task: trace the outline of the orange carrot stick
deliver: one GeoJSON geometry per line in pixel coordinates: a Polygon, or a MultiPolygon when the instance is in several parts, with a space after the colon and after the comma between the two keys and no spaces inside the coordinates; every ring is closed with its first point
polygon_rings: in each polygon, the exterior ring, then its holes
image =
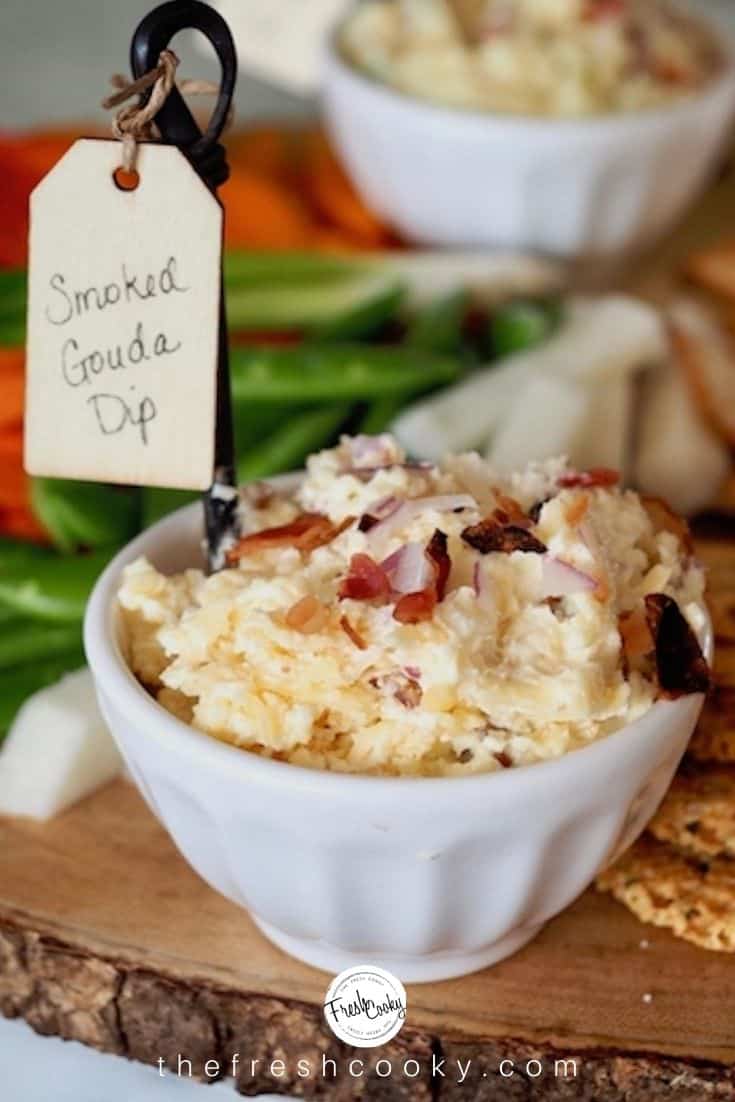
{"type": "Polygon", "coordinates": [[[28,480],[23,468],[23,436],[20,427],[0,432],[0,507],[9,508],[26,508],[29,504],[29,491],[28,480]]]}
{"type": "Polygon", "coordinates": [[[383,247],[391,238],[390,232],[362,201],[341,166],[322,133],[315,133],[307,139],[303,175],[306,194],[324,219],[350,234],[356,241],[367,247],[383,247]]]}
{"type": "Polygon", "coordinates": [[[251,171],[236,167],[230,179],[220,192],[226,211],[226,245],[234,248],[291,249],[308,248],[311,242],[313,226],[298,197],[281,184],[251,171]]]}
{"type": "Polygon", "coordinates": [[[284,181],[291,176],[297,160],[301,143],[300,131],[274,125],[263,125],[227,137],[226,141],[229,163],[234,167],[241,167],[273,179],[284,181]]]}
{"type": "Polygon", "coordinates": [[[0,534],[10,537],[40,543],[50,543],[48,535],[29,508],[0,508],[0,534]]]}
{"type": "Polygon", "coordinates": [[[19,348],[0,347],[0,430],[14,426],[19,427],[23,416],[25,394],[25,382],[24,369],[25,357],[24,350],[19,348]]]}

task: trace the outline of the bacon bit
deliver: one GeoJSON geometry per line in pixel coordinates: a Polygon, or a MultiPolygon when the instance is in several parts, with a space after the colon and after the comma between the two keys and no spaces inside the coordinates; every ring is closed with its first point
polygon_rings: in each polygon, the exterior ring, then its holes
{"type": "Polygon", "coordinates": [[[421,591],[406,594],[399,599],[394,609],[393,618],[400,623],[413,624],[429,620],[433,614],[437,604],[444,599],[447,583],[451,569],[451,560],[447,550],[447,535],[440,530],[436,529],[425,551],[433,569],[434,577],[432,582],[421,591]]]}
{"type": "Polygon", "coordinates": [[[513,762],[510,756],[504,751],[493,753],[495,759],[504,769],[512,767],[513,762]]]}
{"type": "Polygon", "coordinates": [[[430,620],[438,603],[435,588],[430,587],[419,592],[405,595],[399,600],[394,609],[393,618],[397,621],[404,624],[414,624],[430,620]]]}
{"type": "Polygon", "coordinates": [[[616,18],[623,14],[626,8],[626,4],[625,0],[589,0],[583,12],[583,20],[589,22],[594,22],[612,18],[616,18]]]}
{"type": "Polygon", "coordinates": [[[254,510],[259,510],[267,508],[273,501],[276,495],[274,488],[266,482],[260,481],[248,485],[246,493],[248,502],[254,510]]]}
{"type": "Polygon", "coordinates": [[[396,700],[408,709],[413,709],[419,706],[422,700],[423,695],[423,691],[419,683],[413,680],[409,679],[404,684],[397,688],[394,694],[396,700]]]}
{"type": "Polygon", "coordinates": [[[623,653],[628,662],[633,662],[652,653],[655,648],[655,644],[643,606],[620,615],[618,623],[619,632],[621,636],[623,653]]]}
{"type": "Polygon", "coordinates": [[[323,514],[303,513],[287,524],[252,533],[241,538],[238,542],[227,554],[227,563],[232,565],[240,561],[243,557],[276,547],[290,546],[302,551],[310,552],[331,542],[354,522],[354,518],[348,518],[337,527],[323,514]]]}
{"type": "Polygon", "coordinates": [[[370,514],[365,513],[360,519],[358,526],[358,530],[363,533],[367,533],[380,522],[378,518],[370,514]]]}
{"type": "Polygon", "coordinates": [[[692,554],[694,550],[694,545],[690,529],[685,519],[678,515],[663,498],[651,496],[641,496],[641,503],[648,514],[656,533],[663,531],[669,532],[678,538],[687,553],[692,554]]]}
{"type": "Polygon", "coordinates": [[[676,601],[665,594],[648,594],[645,598],[646,616],[650,632],[655,642],[655,649],[658,680],[662,695],[670,699],[696,693],[706,693],[711,686],[711,677],[708,665],[695,635],[680,610],[676,601]]]}
{"type": "Polygon", "coordinates": [[[546,546],[526,529],[513,525],[501,525],[492,517],[465,529],[461,534],[462,540],[482,554],[488,554],[494,552],[510,553],[514,551],[543,554],[547,551],[546,546]]]}
{"type": "Polygon", "coordinates": [[[597,580],[597,583],[593,595],[596,600],[600,603],[605,603],[611,595],[611,589],[608,578],[604,576],[597,580]]]}
{"type": "Polygon", "coordinates": [[[584,494],[568,506],[565,511],[565,519],[569,525],[575,526],[581,522],[589,509],[590,501],[588,495],[584,494]]]}
{"type": "Polygon", "coordinates": [[[448,542],[446,534],[440,530],[436,529],[426,549],[426,554],[435,568],[435,579],[434,586],[438,603],[445,598],[447,583],[451,569],[451,560],[447,550],[448,542]]]}
{"type": "Polygon", "coordinates": [[[423,695],[423,691],[418,681],[399,673],[391,673],[386,675],[372,678],[370,684],[377,689],[391,691],[394,698],[406,708],[413,709],[420,705],[423,695]]]}
{"type": "Polygon", "coordinates": [[[340,620],[340,625],[342,629],[351,641],[359,650],[363,651],[367,649],[367,644],[351,623],[346,615],[343,615],[340,620]]]}
{"type": "Polygon", "coordinates": [[[586,472],[570,472],[560,477],[557,484],[562,488],[600,488],[616,486],[620,481],[620,472],[607,468],[594,468],[586,472]]]}
{"type": "Polygon", "coordinates": [[[345,599],[363,600],[386,599],[391,595],[390,583],[386,574],[378,564],[369,556],[361,552],[352,556],[348,575],[341,583],[338,595],[340,600],[345,599]]]}
{"type": "Polygon", "coordinates": [[[494,518],[501,524],[505,526],[511,525],[522,528],[530,528],[533,522],[516,500],[494,489],[495,498],[498,504],[493,514],[494,518]]]}
{"type": "Polygon", "coordinates": [[[671,60],[664,61],[660,60],[654,66],[654,76],[665,83],[676,85],[685,85],[690,83],[692,74],[684,67],[671,60]]]}
{"type": "Polygon", "coordinates": [[[304,634],[311,634],[321,631],[327,624],[329,617],[329,610],[314,596],[308,595],[297,602],[286,612],[285,621],[287,626],[304,634]]]}

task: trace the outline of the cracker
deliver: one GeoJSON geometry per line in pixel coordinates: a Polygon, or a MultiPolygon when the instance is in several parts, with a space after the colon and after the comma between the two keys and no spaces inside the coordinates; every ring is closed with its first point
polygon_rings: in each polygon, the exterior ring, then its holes
{"type": "Polygon", "coordinates": [[[714,312],[695,299],[682,297],[674,303],[669,312],[671,342],[675,360],[688,382],[692,396],[701,414],[731,445],[735,443],[735,345],[730,334],[723,329],[714,312]]]}
{"type": "Polygon", "coordinates": [[[735,857],[735,767],[720,766],[708,768],[690,766],[683,769],[675,779],[662,805],[649,826],[650,832],[660,841],[669,843],[677,849],[697,858],[708,859],[719,856],[735,857]]]}
{"type": "Polygon", "coordinates": [[[710,292],[735,300],[735,241],[730,241],[696,253],[691,257],[687,265],[687,274],[695,282],[710,292]]]}
{"type": "Polygon", "coordinates": [[[714,858],[708,862],[699,862],[686,857],[645,834],[618,862],[599,876],[597,882],[599,890],[609,892],[643,922],[670,929],[677,936],[709,950],[735,952],[735,863],[725,858],[714,858]]]}
{"type": "Polygon", "coordinates": [[[698,727],[688,747],[688,752],[693,759],[702,762],[725,763],[735,763],[735,689],[722,685],[716,685],[705,703],[698,727]]]}

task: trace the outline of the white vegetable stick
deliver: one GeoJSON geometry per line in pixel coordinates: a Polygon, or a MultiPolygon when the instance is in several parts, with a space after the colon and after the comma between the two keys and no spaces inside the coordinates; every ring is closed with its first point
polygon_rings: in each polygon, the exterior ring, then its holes
{"type": "Polygon", "coordinates": [[[513,399],[534,375],[555,375],[569,380],[592,382],[626,375],[642,366],[658,364],[666,358],[668,347],[664,326],[657,310],[628,296],[609,296],[598,299],[578,299],[569,303],[562,328],[544,344],[508,359],[501,366],[485,369],[434,397],[409,407],[393,424],[392,430],[403,446],[414,456],[436,460],[448,452],[478,447],[488,441],[502,422],[513,399]]]}
{"type": "Polygon", "coordinates": [[[558,332],[547,342],[516,359],[533,360],[534,366],[546,373],[580,381],[596,381],[626,375],[639,367],[659,364],[666,359],[669,349],[665,327],[659,312],[642,301],[622,294],[590,299],[574,299],[566,306],[566,320],[558,332]]]}
{"type": "Polygon", "coordinates": [[[629,451],[632,443],[633,390],[634,384],[632,376],[621,376],[589,384],[589,407],[581,433],[569,453],[570,462],[579,470],[587,470],[597,467],[609,468],[620,471],[624,481],[630,461],[629,451]]]}
{"type": "MultiPolygon", "coordinates": [[[[560,266],[550,261],[518,254],[438,251],[380,252],[372,261],[382,275],[405,281],[408,288],[408,304],[413,307],[419,307],[463,287],[470,290],[478,302],[484,305],[492,305],[514,296],[527,295],[539,295],[560,290],[563,285],[564,273],[560,266]]],[[[366,258],[361,255],[360,264],[364,263],[366,258]]]]}
{"type": "Polygon", "coordinates": [[[535,376],[519,391],[506,420],[488,450],[487,457],[493,467],[502,473],[510,473],[525,466],[530,462],[569,454],[582,429],[589,406],[589,389],[569,381],[547,376],[535,376]]]}
{"type": "Polygon", "coordinates": [[[85,668],[65,677],[56,684],[38,692],[28,699],[16,717],[0,754],[0,813],[47,820],[107,783],[122,771],[123,762],[98,710],[91,673],[85,668]]]}
{"type": "Polygon", "coordinates": [[[408,453],[416,457],[437,461],[448,453],[482,447],[504,418],[518,391],[532,375],[532,371],[521,361],[524,357],[510,358],[505,365],[478,372],[465,381],[446,390],[436,397],[412,405],[401,414],[390,429],[408,453]]]}
{"type": "Polygon", "coordinates": [[[702,418],[692,401],[686,381],[677,362],[672,363],[649,376],[644,384],[640,415],[638,446],[633,473],[634,483],[642,492],[665,498],[675,510],[689,516],[705,507],[715,498],[731,467],[728,449],[702,418]]]}

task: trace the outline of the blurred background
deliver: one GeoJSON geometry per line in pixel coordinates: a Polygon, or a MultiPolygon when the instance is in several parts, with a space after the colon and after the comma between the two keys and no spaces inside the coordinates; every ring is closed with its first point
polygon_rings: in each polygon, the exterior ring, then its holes
{"type": "MultiPolygon", "coordinates": [[[[88,118],[104,119],[97,102],[104,94],[111,71],[124,68],[131,32],[138,19],[153,6],[146,0],[128,0],[127,4],[111,0],[66,0],[60,5],[51,5],[45,0],[4,0],[0,8],[0,71],[2,75],[2,94],[0,98],[0,127],[27,127],[88,118]]],[[[250,119],[288,115],[300,118],[314,111],[314,102],[288,93],[241,71],[237,97],[238,118],[242,123],[250,119]]],[[[716,17],[735,30],[735,2],[731,0],[689,0],[688,7],[716,17]]],[[[192,72],[196,57],[196,75],[216,77],[216,69],[192,51],[182,46],[182,73],[192,72]]],[[[237,0],[244,8],[249,0],[237,0]]]]}

